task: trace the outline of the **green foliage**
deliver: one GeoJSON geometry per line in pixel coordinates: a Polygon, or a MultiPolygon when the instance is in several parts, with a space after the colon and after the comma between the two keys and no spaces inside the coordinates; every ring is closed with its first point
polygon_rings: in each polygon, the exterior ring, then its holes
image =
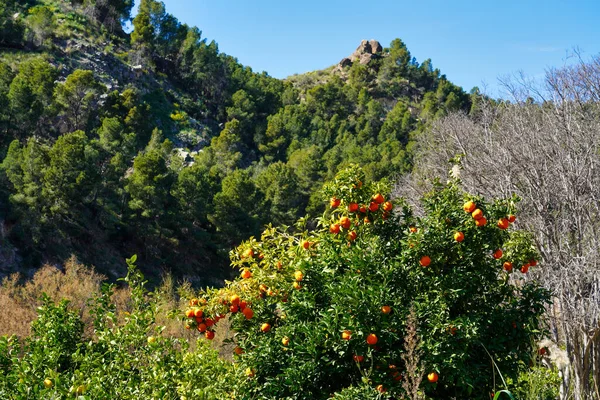
{"type": "Polygon", "coordinates": [[[61,113],[64,117],[69,131],[84,129],[88,126],[91,112],[96,106],[101,86],[95,79],[92,71],[77,70],[68,76],[64,84],[58,84],[55,90],[56,102],[61,109],[61,113]]]}
{"type": "Polygon", "coordinates": [[[46,43],[52,36],[56,28],[55,16],[52,10],[46,6],[37,6],[29,9],[29,15],[26,20],[28,28],[30,29],[35,37],[35,41],[38,46],[46,43]]]}
{"type": "Polygon", "coordinates": [[[232,264],[247,273],[220,290],[201,292],[199,297],[209,300],[203,308],[205,319],[228,314],[235,333],[235,344],[243,350],[237,361],[248,377],[240,388],[247,396],[264,398],[325,399],[339,392],[352,396],[364,389],[344,389],[366,384],[397,397],[406,394],[400,375],[414,373],[423,377],[432,372],[440,374],[437,383],[425,381],[419,389],[430,399],[465,398],[484,398],[492,391],[495,373],[490,358],[505,377],[516,379],[531,359],[531,343],[542,334],[540,318],[549,299],[548,293],[533,282],[521,279],[521,272],[506,273],[502,267],[504,261],[535,257],[530,239],[516,231],[500,229],[494,221],[514,212],[515,199],[488,201],[461,192],[456,182],[435,185],[435,189],[422,199],[424,213],[418,219],[403,201],[384,202],[389,188],[384,182],[368,183],[362,170],[354,166],[340,172],[323,190],[325,197],[340,200],[325,212],[314,231],[302,230],[307,221],[301,219],[296,226],[298,233],[292,235],[284,229],[266,228],[259,241],[252,238],[231,253],[232,264]],[[410,372],[404,358],[407,316],[412,308],[415,314],[420,353],[415,363],[417,369],[410,372]],[[491,222],[480,227],[462,205],[468,200],[473,200],[491,222]],[[491,256],[499,248],[513,249],[500,259],[491,256]],[[252,316],[238,314],[235,305],[252,309],[252,316]],[[464,241],[458,241],[453,237],[458,230],[464,234],[464,241]],[[370,344],[365,340],[374,333],[378,340],[370,344]],[[348,330],[351,337],[346,341],[342,334],[348,330]]]}

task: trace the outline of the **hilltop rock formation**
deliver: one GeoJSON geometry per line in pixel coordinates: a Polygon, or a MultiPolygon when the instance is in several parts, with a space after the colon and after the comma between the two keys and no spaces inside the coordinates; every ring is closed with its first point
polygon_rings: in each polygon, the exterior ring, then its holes
{"type": "Polygon", "coordinates": [[[369,41],[367,40],[362,40],[360,44],[354,52],[348,57],[342,59],[338,65],[339,68],[343,68],[351,66],[353,62],[357,61],[361,64],[366,65],[372,60],[381,56],[383,49],[382,45],[376,40],[373,39],[369,41]]]}

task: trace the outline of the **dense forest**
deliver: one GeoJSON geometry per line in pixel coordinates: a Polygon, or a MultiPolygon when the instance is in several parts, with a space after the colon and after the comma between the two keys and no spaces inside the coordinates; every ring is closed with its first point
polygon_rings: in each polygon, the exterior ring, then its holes
{"type": "Polygon", "coordinates": [[[325,70],[279,80],[240,64],[234,57],[219,52],[217,43],[203,38],[200,29],[182,24],[158,1],[142,0],[129,35],[121,26],[132,17],[132,0],[42,0],[0,1],[0,125],[1,135],[0,200],[3,225],[1,273],[37,266],[44,262],[61,262],[73,254],[113,277],[123,275],[125,257],[136,253],[150,278],[169,271],[200,283],[215,283],[227,275],[227,253],[240,241],[258,233],[265,224],[289,224],[301,216],[320,213],[323,207],[317,200],[321,185],[350,163],[361,164],[370,180],[393,177],[411,170],[413,140],[433,120],[455,110],[471,111],[477,90],[469,95],[434,68],[430,59],[419,63],[399,38],[386,47],[364,41],[351,58],[325,70]]]}

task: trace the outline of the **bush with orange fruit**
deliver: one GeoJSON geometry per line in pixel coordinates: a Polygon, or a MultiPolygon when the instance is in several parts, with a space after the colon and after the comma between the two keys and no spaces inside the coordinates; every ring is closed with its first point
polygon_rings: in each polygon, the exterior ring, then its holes
{"type": "MultiPolygon", "coordinates": [[[[202,317],[218,320],[228,314],[235,337],[235,361],[240,372],[240,392],[246,398],[295,398],[312,399],[343,398],[342,393],[371,393],[376,398],[404,398],[403,379],[407,374],[403,360],[407,316],[411,307],[415,310],[422,352],[421,389],[430,399],[467,398],[485,398],[493,388],[491,358],[504,375],[515,379],[532,356],[531,346],[541,331],[539,319],[549,295],[524,275],[537,258],[528,234],[514,230],[510,225],[516,212],[513,199],[489,201],[460,192],[456,183],[438,184],[422,201],[424,216],[417,218],[403,199],[390,199],[386,183],[367,183],[363,171],[353,166],[342,171],[322,191],[331,204],[312,230],[304,219],[293,228],[267,228],[259,240],[252,238],[230,253],[233,266],[247,272],[221,289],[201,293],[199,297],[207,300],[202,317]],[[252,310],[253,319],[231,311],[231,307],[242,307],[252,310]],[[516,267],[507,271],[506,262],[516,267]],[[248,257],[258,253],[263,257],[248,257]]],[[[187,323],[197,327],[196,319],[186,317],[187,323]]]]}

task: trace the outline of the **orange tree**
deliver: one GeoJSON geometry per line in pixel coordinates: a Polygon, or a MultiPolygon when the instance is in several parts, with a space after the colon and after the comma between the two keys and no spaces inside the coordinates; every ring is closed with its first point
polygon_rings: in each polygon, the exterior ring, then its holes
{"type": "Polygon", "coordinates": [[[372,393],[381,398],[406,396],[411,383],[419,386],[419,392],[432,399],[463,398],[486,398],[492,390],[498,371],[505,377],[516,378],[534,356],[532,343],[540,333],[540,317],[548,300],[548,294],[535,283],[523,279],[529,267],[535,264],[536,254],[528,235],[509,227],[515,219],[514,199],[490,201],[460,192],[457,183],[439,184],[422,200],[423,215],[418,218],[403,200],[386,201],[387,187],[382,183],[366,183],[359,167],[349,167],[322,190],[329,201],[327,212],[308,230],[306,220],[300,220],[295,230],[267,228],[259,241],[252,238],[231,252],[232,265],[241,269],[239,277],[222,288],[203,291],[191,302],[186,314],[187,328],[200,330],[211,340],[215,324],[227,317],[234,331],[235,355],[241,380],[240,392],[247,398],[323,399],[349,392],[372,393]],[[407,318],[411,311],[416,320],[417,339],[406,345],[407,318]],[[413,355],[410,361],[405,355],[411,345],[413,355]]]}

